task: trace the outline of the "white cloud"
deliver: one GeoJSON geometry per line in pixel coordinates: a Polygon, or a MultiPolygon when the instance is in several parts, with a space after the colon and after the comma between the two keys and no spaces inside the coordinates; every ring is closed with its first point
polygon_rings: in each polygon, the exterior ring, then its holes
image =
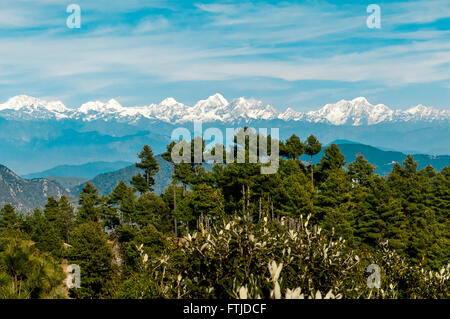
{"type": "MultiPolygon", "coordinates": [[[[0,38],[0,46],[8,50],[0,50],[0,82],[18,86],[21,81],[66,81],[82,92],[94,92],[113,85],[119,81],[139,81],[141,77],[153,77],[165,82],[230,80],[260,77],[287,81],[318,80],[349,82],[372,81],[385,85],[402,85],[450,80],[450,50],[449,31],[427,30],[395,31],[396,27],[406,23],[431,22],[450,15],[448,1],[433,0],[381,5],[383,26],[380,32],[369,32],[365,25],[365,7],[337,8],[327,3],[313,6],[286,4],[275,5],[265,4],[197,4],[196,8],[207,17],[191,16],[192,12],[176,10],[174,2],[158,1],[147,5],[168,8],[177,13],[173,19],[159,15],[146,17],[133,24],[123,23],[97,24],[105,12],[129,12],[146,6],[137,1],[113,3],[101,0],[101,4],[81,1],[82,10],[97,10],[102,15],[90,17],[93,27],[83,33],[62,34],[50,29],[44,33],[0,38]]],[[[0,27],[17,28],[61,23],[53,20],[38,19],[45,11],[37,11],[31,16],[29,10],[22,14],[8,14],[0,9],[0,27]]],[[[316,93],[300,93],[291,97],[294,102],[314,98],[316,93]]],[[[47,0],[46,4],[56,6],[58,1],[47,0]]],[[[11,2],[13,11],[19,8],[11,2]]],[[[63,20],[66,10],[61,10],[63,20]]]]}
{"type": "Polygon", "coordinates": [[[141,21],[135,29],[134,31],[137,35],[138,34],[146,33],[154,31],[161,31],[165,29],[169,26],[169,22],[166,18],[160,17],[155,18],[151,17],[149,17],[142,20],[141,21]]]}
{"type": "Polygon", "coordinates": [[[223,13],[230,14],[239,12],[238,9],[235,5],[229,4],[195,4],[196,7],[203,11],[211,13],[223,13]]]}
{"type": "Polygon", "coordinates": [[[382,20],[384,20],[389,24],[396,25],[403,24],[426,23],[434,22],[440,19],[447,18],[450,16],[450,2],[446,0],[421,0],[417,1],[413,1],[392,3],[381,5],[382,20]]]}

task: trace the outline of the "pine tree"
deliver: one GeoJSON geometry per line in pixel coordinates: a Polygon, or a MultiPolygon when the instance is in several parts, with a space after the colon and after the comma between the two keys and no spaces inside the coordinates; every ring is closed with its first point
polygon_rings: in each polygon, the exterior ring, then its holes
{"type": "Polygon", "coordinates": [[[382,215],[387,213],[383,206],[383,201],[390,201],[383,196],[387,194],[379,194],[384,183],[381,179],[374,175],[375,167],[370,164],[361,154],[357,154],[355,161],[349,164],[348,176],[352,184],[352,193],[348,210],[353,219],[353,230],[355,239],[364,249],[377,247],[379,243],[386,234],[386,225],[382,215]]]}
{"type": "Polygon", "coordinates": [[[181,163],[177,165],[176,164],[175,171],[173,177],[175,181],[178,181],[182,183],[183,189],[183,197],[187,196],[186,195],[187,186],[191,183],[190,182],[194,175],[191,164],[187,163],[181,163]]]}
{"type": "Polygon", "coordinates": [[[305,147],[302,142],[301,142],[299,137],[294,134],[290,137],[291,138],[286,139],[285,143],[279,143],[281,144],[280,151],[280,155],[283,156],[287,157],[289,159],[299,159],[299,158],[305,151],[305,147]]]}
{"type": "MultiPolygon", "coordinates": [[[[36,244],[40,251],[47,252],[51,254],[55,257],[61,257],[63,245],[63,237],[60,231],[57,227],[56,219],[48,219],[45,213],[38,209],[33,211],[32,221],[33,229],[31,234],[31,238],[36,244]]],[[[49,209],[53,210],[56,201],[50,201],[49,209]]],[[[46,212],[51,216],[53,214],[46,212]]]]}
{"type": "Polygon", "coordinates": [[[14,207],[9,204],[6,204],[0,211],[0,229],[5,228],[12,228],[18,226],[19,217],[14,208],[14,207]]]}
{"type": "Polygon", "coordinates": [[[446,166],[436,175],[433,181],[432,188],[433,202],[433,206],[436,212],[436,216],[440,224],[442,224],[446,222],[450,222],[449,218],[450,206],[450,166],[446,166]]]}
{"type": "Polygon", "coordinates": [[[317,154],[321,151],[322,147],[322,145],[317,139],[314,135],[310,135],[307,139],[305,143],[305,154],[309,155],[310,157],[310,162],[311,180],[311,184],[314,189],[314,173],[313,156],[317,154]]]}
{"type": "Polygon", "coordinates": [[[348,170],[349,176],[352,182],[352,183],[356,183],[362,185],[366,185],[373,175],[375,171],[375,167],[368,162],[359,152],[356,157],[356,160],[348,165],[348,170]]]}
{"type": "Polygon", "coordinates": [[[224,215],[224,201],[222,193],[218,190],[204,184],[194,186],[194,189],[188,193],[186,197],[181,201],[174,212],[178,219],[185,222],[186,230],[189,231],[191,223],[196,220],[205,227],[207,222],[210,220],[214,220],[224,215]]]}
{"type": "Polygon", "coordinates": [[[153,191],[153,186],[155,183],[154,176],[159,170],[159,165],[153,154],[152,149],[147,145],[145,145],[141,152],[138,156],[141,161],[135,164],[137,168],[141,168],[144,172],[146,182],[148,186],[148,191],[153,191]]]}
{"type": "Polygon", "coordinates": [[[73,215],[74,211],[73,208],[65,196],[62,196],[58,202],[54,197],[49,197],[44,210],[44,215],[47,220],[50,224],[50,227],[54,227],[55,231],[59,233],[60,238],[67,242],[69,237],[69,234],[73,226],[73,215]]]}
{"type": "Polygon", "coordinates": [[[319,179],[323,180],[326,179],[328,172],[335,170],[339,170],[343,168],[346,164],[345,160],[345,156],[341,153],[339,147],[335,144],[331,144],[325,148],[324,152],[324,156],[320,160],[318,166],[321,178],[319,179]]]}
{"type": "Polygon", "coordinates": [[[81,272],[81,288],[75,288],[70,291],[72,297],[85,299],[100,298],[104,298],[112,294],[112,280],[115,274],[112,262],[113,256],[111,248],[107,242],[107,237],[99,223],[89,221],[89,222],[78,225],[71,234],[70,244],[72,246],[69,251],[69,263],[79,265],[81,272]]]}
{"type": "Polygon", "coordinates": [[[292,217],[297,218],[301,216],[305,217],[312,213],[313,209],[313,193],[309,182],[307,177],[301,172],[295,175],[291,175],[283,179],[282,184],[282,191],[283,193],[282,198],[278,198],[278,200],[281,204],[281,209],[283,214],[292,217]]]}
{"type": "MultiPolygon", "coordinates": [[[[173,141],[168,145],[166,147],[166,152],[164,152],[161,156],[163,159],[172,164],[172,187],[171,185],[173,192],[172,196],[173,202],[173,206],[172,211],[176,210],[177,205],[177,201],[176,184],[177,182],[175,177],[176,167],[174,162],[172,158],[172,151],[176,144],[177,143],[173,141]]],[[[176,217],[173,218],[174,228],[174,232],[176,238],[178,235],[178,223],[176,217]]]]}
{"type": "Polygon", "coordinates": [[[49,197],[47,202],[45,206],[44,213],[45,218],[50,222],[56,222],[56,221],[58,218],[59,212],[59,208],[58,201],[52,196],[50,197],[49,197]]]}
{"type": "Polygon", "coordinates": [[[441,236],[437,225],[435,212],[429,200],[432,196],[432,189],[430,181],[427,176],[417,170],[418,164],[411,155],[408,155],[403,162],[403,167],[396,163],[388,179],[388,182],[394,195],[401,199],[402,210],[407,219],[407,227],[406,231],[408,236],[407,246],[404,251],[415,263],[422,263],[433,264],[433,255],[440,254],[436,249],[438,248],[437,241],[439,241],[441,236]]]}
{"type": "Polygon", "coordinates": [[[205,148],[206,144],[204,139],[200,136],[196,136],[191,140],[190,144],[191,154],[191,163],[192,169],[195,173],[196,168],[197,168],[203,164],[204,160],[204,159],[203,155],[205,151],[205,148]]]}
{"type": "Polygon", "coordinates": [[[112,204],[116,206],[119,211],[120,221],[121,223],[126,222],[133,222],[135,218],[136,198],[132,188],[130,188],[122,181],[120,181],[113,191],[109,194],[108,204],[112,204]]]}
{"type": "Polygon", "coordinates": [[[170,215],[169,209],[164,200],[159,196],[150,192],[139,197],[136,203],[136,208],[134,216],[133,222],[140,226],[144,226],[152,224],[159,230],[165,232],[169,232],[171,227],[170,226],[170,215]]]}
{"type": "Polygon", "coordinates": [[[58,228],[65,242],[69,242],[70,233],[74,226],[74,208],[69,202],[66,196],[63,195],[60,199],[58,203],[59,210],[59,214],[57,220],[58,228]]]}
{"type": "Polygon", "coordinates": [[[220,190],[215,189],[210,186],[205,184],[202,184],[195,187],[190,195],[191,206],[193,210],[196,217],[200,217],[200,221],[203,222],[205,216],[209,216],[214,218],[221,217],[224,212],[224,201],[223,196],[220,190]]]}
{"type": "Polygon", "coordinates": [[[79,196],[79,204],[80,206],[77,213],[77,219],[78,223],[88,222],[89,221],[98,221],[100,217],[100,210],[99,206],[102,202],[98,195],[98,190],[94,187],[92,183],[88,181],[82,190],[79,196]]]}
{"type": "Polygon", "coordinates": [[[137,175],[133,176],[130,182],[130,183],[133,187],[134,191],[141,193],[139,194],[144,194],[149,188],[149,186],[146,181],[144,177],[139,173],[137,175]]]}
{"type": "MultiPolygon", "coordinates": [[[[315,198],[313,221],[319,222],[324,219],[327,213],[333,209],[341,212],[347,214],[348,210],[348,206],[351,196],[351,185],[346,172],[342,169],[336,169],[327,171],[326,179],[319,185],[319,192],[315,198]]],[[[352,217],[348,215],[345,218],[351,221],[352,217]]]]}
{"type": "Polygon", "coordinates": [[[10,237],[8,241],[7,245],[3,251],[0,250],[0,299],[20,299],[53,298],[55,299],[63,297],[62,284],[65,277],[62,268],[58,262],[51,257],[39,251],[31,241],[10,237]]]}

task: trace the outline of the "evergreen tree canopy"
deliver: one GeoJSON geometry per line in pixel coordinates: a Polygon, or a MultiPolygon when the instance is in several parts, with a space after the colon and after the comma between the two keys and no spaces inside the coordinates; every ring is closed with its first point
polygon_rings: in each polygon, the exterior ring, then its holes
{"type": "Polygon", "coordinates": [[[79,223],[91,221],[98,221],[100,217],[100,210],[99,205],[101,204],[101,200],[98,195],[98,190],[94,187],[92,183],[88,181],[83,188],[79,196],[79,204],[80,206],[77,212],[77,220],[79,223]]]}
{"type": "Polygon", "coordinates": [[[305,151],[305,147],[302,142],[301,142],[299,137],[294,134],[290,137],[291,138],[286,139],[285,143],[283,143],[280,149],[280,155],[283,156],[287,157],[289,159],[298,159],[305,151]]]}
{"type": "Polygon", "coordinates": [[[311,184],[314,188],[314,172],[313,159],[312,161],[313,156],[317,154],[321,151],[322,147],[322,145],[317,139],[314,135],[310,135],[307,139],[305,143],[305,149],[304,147],[305,154],[309,155],[310,157],[310,164],[311,180],[311,184]]]}
{"type": "Polygon", "coordinates": [[[135,163],[136,167],[141,168],[144,172],[146,182],[148,186],[148,190],[151,191],[153,190],[152,187],[155,183],[153,176],[159,171],[159,165],[153,154],[152,150],[149,145],[145,145],[142,150],[138,156],[141,162],[135,163]]]}
{"type": "Polygon", "coordinates": [[[99,224],[92,221],[78,225],[74,230],[71,237],[71,242],[72,247],[69,252],[69,263],[80,265],[81,275],[81,288],[70,290],[73,297],[90,299],[95,298],[106,297],[112,293],[112,280],[114,273],[112,261],[113,255],[111,248],[108,244],[106,235],[99,224]]]}

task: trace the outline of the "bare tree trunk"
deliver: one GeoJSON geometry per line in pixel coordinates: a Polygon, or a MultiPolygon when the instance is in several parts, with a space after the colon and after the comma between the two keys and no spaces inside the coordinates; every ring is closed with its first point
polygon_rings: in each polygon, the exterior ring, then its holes
{"type": "MultiPolygon", "coordinates": [[[[176,186],[174,178],[172,182],[173,188],[173,209],[175,210],[177,205],[176,196],[176,190],[177,192],[176,186]]],[[[175,237],[178,237],[178,230],[177,223],[177,219],[178,218],[174,217],[174,231],[175,237]]],[[[172,169],[172,179],[175,173],[175,164],[173,164],[172,169]]]]}
{"type": "Polygon", "coordinates": [[[176,198],[176,186],[177,185],[173,184],[173,197],[174,209],[175,211],[177,203],[176,198]]]}
{"type": "Polygon", "coordinates": [[[312,154],[311,156],[310,164],[311,172],[311,183],[313,190],[314,188],[314,184],[313,173],[314,169],[313,167],[313,163],[312,154]]]}
{"type": "Polygon", "coordinates": [[[248,211],[249,204],[250,192],[249,185],[247,185],[247,199],[246,197],[247,201],[247,206],[246,204],[247,208],[247,218],[249,218],[249,209],[248,211]]]}
{"type": "Polygon", "coordinates": [[[174,233],[175,237],[178,237],[178,227],[177,218],[174,218],[174,233]]]}
{"type": "Polygon", "coordinates": [[[243,204],[243,215],[245,215],[245,211],[246,211],[245,207],[246,201],[245,186],[246,185],[242,184],[242,188],[243,204]]]}
{"type": "Polygon", "coordinates": [[[273,203],[271,200],[271,205],[272,219],[274,219],[274,212],[273,203]]]}
{"type": "Polygon", "coordinates": [[[261,216],[262,212],[261,209],[262,211],[261,204],[262,206],[261,201],[261,197],[259,197],[259,220],[261,220],[261,216]]]}
{"type": "Polygon", "coordinates": [[[272,221],[274,219],[274,215],[273,204],[269,196],[269,200],[271,204],[271,215],[272,221]]]}

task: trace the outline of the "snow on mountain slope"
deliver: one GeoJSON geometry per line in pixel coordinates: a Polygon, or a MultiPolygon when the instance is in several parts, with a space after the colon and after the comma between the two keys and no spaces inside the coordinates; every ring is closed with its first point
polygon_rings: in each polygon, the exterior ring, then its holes
{"type": "Polygon", "coordinates": [[[431,107],[427,107],[420,104],[407,110],[403,112],[401,116],[403,120],[407,121],[412,120],[418,120],[416,121],[423,120],[430,121],[439,120],[443,118],[450,117],[450,109],[442,110],[438,110],[431,107]]]}
{"type": "Polygon", "coordinates": [[[0,105],[0,115],[3,114],[8,115],[5,117],[10,117],[27,120],[36,119],[61,119],[68,118],[71,111],[60,101],[50,101],[50,102],[36,98],[24,95],[19,95],[9,99],[4,103],[0,105]]]}
{"type": "Polygon", "coordinates": [[[356,126],[366,124],[370,125],[379,123],[385,121],[393,121],[393,111],[386,106],[381,104],[374,106],[367,101],[364,97],[358,97],[351,101],[343,100],[340,101],[335,104],[328,104],[317,111],[312,111],[307,113],[307,119],[311,122],[327,122],[336,125],[351,124],[356,126]]]}
{"type": "Polygon", "coordinates": [[[278,119],[286,121],[304,121],[312,123],[324,123],[334,125],[372,125],[385,122],[434,121],[450,121],[450,109],[439,110],[421,105],[416,106],[404,111],[400,110],[393,110],[383,104],[373,105],[363,97],[359,97],[350,101],[342,100],[334,104],[327,104],[318,110],[304,113],[295,111],[290,107],[284,112],[280,112],[273,107],[255,99],[248,99],[241,97],[229,102],[220,94],[216,94],[204,100],[200,100],[193,106],[188,106],[169,97],[158,104],[152,104],[144,106],[125,107],[113,98],[107,102],[93,101],[85,103],[78,108],[68,108],[60,101],[46,101],[25,95],[21,95],[11,98],[0,106],[0,116],[8,119],[25,120],[71,119],[85,121],[92,121],[96,120],[125,122],[132,123],[144,118],[171,123],[180,123],[201,120],[205,122],[227,122],[278,119]]]}
{"type": "Polygon", "coordinates": [[[304,119],[305,117],[305,113],[299,112],[296,111],[289,107],[288,107],[284,113],[279,114],[278,118],[287,121],[300,121],[304,119]]]}
{"type": "Polygon", "coordinates": [[[206,122],[219,121],[223,121],[229,111],[229,102],[220,94],[216,94],[211,96],[205,100],[201,100],[196,103],[193,108],[189,111],[189,115],[185,115],[184,118],[186,120],[191,120],[201,119],[206,122]]]}
{"type": "Polygon", "coordinates": [[[230,105],[230,119],[237,119],[241,117],[248,119],[254,119],[271,120],[277,118],[280,113],[270,105],[265,105],[260,101],[253,99],[246,100],[246,99],[242,97],[232,101],[230,105]]]}

